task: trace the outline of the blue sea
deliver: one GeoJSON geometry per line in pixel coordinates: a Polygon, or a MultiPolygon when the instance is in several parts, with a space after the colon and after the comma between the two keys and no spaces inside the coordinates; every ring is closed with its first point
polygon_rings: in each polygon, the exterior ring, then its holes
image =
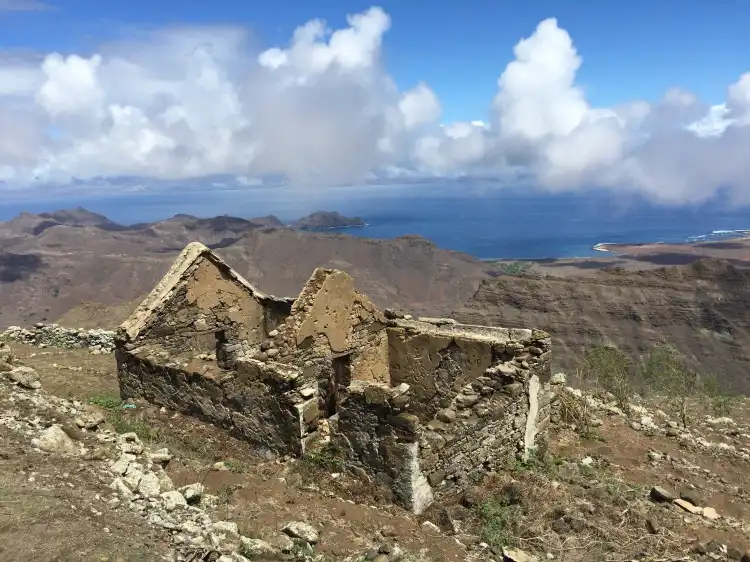
{"type": "Polygon", "coordinates": [[[361,216],[367,223],[366,227],[345,229],[348,235],[377,238],[390,238],[410,234],[422,235],[442,247],[468,253],[483,259],[528,259],[601,256],[592,246],[601,243],[642,243],[653,242],[680,243],[733,237],[750,228],[750,208],[734,208],[719,200],[697,206],[657,205],[636,197],[627,197],[610,192],[565,193],[553,194],[480,185],[446,185],[432,184],[322,188],[254,187],[243,189],[187,189],[112,195],[60,196],[24,200],[17,198],[0,201],[0,220],[8,220],[22,211],[40,212],[80,206],[125,224],[158,220],[180,213],[206,217],[225,214],[248,218],[272,214],[288,222],[316,210],[338,211],[346,216],[361,216]]]}

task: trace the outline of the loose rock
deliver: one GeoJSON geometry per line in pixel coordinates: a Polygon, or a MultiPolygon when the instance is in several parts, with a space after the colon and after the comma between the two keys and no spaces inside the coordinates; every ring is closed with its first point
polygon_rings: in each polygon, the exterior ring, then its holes
{"type": "Polygon", "coordinates": [[[43,431],[37,439],[32,440],[32,444],[42,450],[45,451],[62,455],[74,456],[79,454],[80,450],[78,446],[62,429],[59,425],[53,425],[43,431]]]}
{"type": "Polygon", "coordinates": [[[282,529],[282,531],[293,538],[297,538],[305,541],[311,544],[314,544],[318,542],[319,536],[318,531],[311,525],[304,522],[295,521],[286,524],[282,529]]]}

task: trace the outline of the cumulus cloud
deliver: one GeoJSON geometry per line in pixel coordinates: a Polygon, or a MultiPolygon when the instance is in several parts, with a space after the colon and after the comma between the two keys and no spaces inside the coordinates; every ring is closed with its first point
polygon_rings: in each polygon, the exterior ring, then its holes
{"type": "MultiPolygon", "coordinates": [[[[251,186],[266,174],[281,175],[296,183],[358,182],[373,177],[453,176],[490,175],[510,184],[519,175],[551,190],[600,187],[641,192],[665,201],[700,201],[722,188],[728,188],[737,200],[750,200],[750,165],[744,155],[750,147],[750,72],[737,78],[722,103],[711,105],[676,86],[654,102],[637,100],[614,107],[593,107],[575,78],[585,58],[553,17],[543,21],[513,48],[514,59],[504,68],[498,67],[497,94],[488,103],[487,114],[469,122],[441,123],[442,107],[438,94],[422,81],[402,92],[384,68],[382,53],[392,18],[377,6],[348,17],[345,27],[333,30],[321,19],[300,24],[287,44],[258,49],[247,29],[233,26],[171,27],[103,45],[90,53],[49,53],[41,57],[0,54],[0,178],[8,187],[122,176],[178,180],[225,173],[251,186]]],[[[29,0],[0,0],[0,10],[34,3],[29,0]]]]}

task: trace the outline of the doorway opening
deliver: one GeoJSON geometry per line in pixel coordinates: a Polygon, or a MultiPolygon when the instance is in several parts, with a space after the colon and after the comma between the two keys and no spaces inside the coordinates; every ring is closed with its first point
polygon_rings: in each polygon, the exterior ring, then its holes
{"type": "Polygon", "coordinates": [[[347,395],[349,387],[351,383],[351,354],[348,353],[332,358],[332,362],[330,375],[328,383],[326,407],[326,416],[330,417],[338,413],[340,405],[347,395]]]}

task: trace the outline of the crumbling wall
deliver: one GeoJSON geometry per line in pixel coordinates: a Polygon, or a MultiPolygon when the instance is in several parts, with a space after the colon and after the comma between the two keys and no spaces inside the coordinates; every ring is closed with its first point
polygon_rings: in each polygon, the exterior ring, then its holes
{"type": "Polygon", "coordinates": [[[408,388],[405,384],[395,388],[380,384],[367,382],[357,382],[352,384],[349,395],[331,425],[331,443],[338,451],[346,456],[351,464],[360,468],[370,475],[380,484],[392,490],[395,502],[416,513],[421,513],[433,500],[432,491],[420,466],[419,447],[420,424],[418,418],[406,410],[408,403],[408,388]]]}
{"type": "Polygon", "coordinates": [[[536,446],[540,415],[549,416],[550,336],[542,331],[486,329],[447,323],[436,326],[426,323],[397,320],[388,328],[391,357],[392,380],[409,384],[412,398],[409,410],[419,416],[423,423],[419,441],[421,467],[437,497],[479,481],[485,472],[500,469],[511,457],[528,458],[536,446]]]}
{"type": "Polygon", "coordinates": [[[184,414],[194,416],[228,430],[231,434],[256,446],[282,454],[298,455],[302,453],[301,410],[307,399],[299,393],[303,383],[299,370],[291,366],[249,360],[236,362],[234,371],[224,371],[216,368],[215,364],[194,359],[187,363],[176,362],[157,349],[143,347],[135,353],[116,349],[120,392],[123,399],[139,398],[184,414]]]}
{"type": "Polygon", "coordinates": [[[478,341],[465,335],[449,333],[428,328],[418,323],[404,326],[392,326],[387,329],[389,350],[390,377],[393,385],[404,383],[408,384],[415,399],[411,410],[424,421],[432,419],[439,410],[450,406],[466,384],[478,378],[493,363],[492,341],[478,341]]]}
{"type": "Polygon", "coordinates": [[[310,405],[306,407],[305,415],[310,421],[306,425],[306,441],[312,441],[324,435],[313,435],[318,431],[312,417],[316,411],[319,421],[335,416],[341,403],[346,400],[351,384],[357,380],[389,384],[387,336],[382,315],[369,300],[355,290],[352,278],[344,272],[317,268],[294,303],[289,316],[270,334],[271,338],[263,343],[254,356],[260,360],[270,359],[301,366],[305,377],[313,388],[317,403],[317,411],[310,405]]]}
{"type": "Polygon", "coordinates": [[[389,383],[387,336],[384,329],[384,318],[370,300],[356,291],[351,277],[343,271],[317,269],[313,274],[294,304],[290,315],[278,330],[281,360],[309,361],[328,360],[333,357],[349,354],[352,379],[389,383]]]}
{"type": "Polygon", "coordinates": [[[284,311],[273,309],[267,313],[267,306],[230,275],[223,268],[204,257],[199,259],[184,273],[184,280],[175,287],[172,295],[156,312],[133,344],[137,345],[148,342],[157,342],[171,354],[176,355],[191,352],[218,352],[222,361],[230,363],[236,358],[246,356],[252,348],[267,337],[267,319],[277,319],[284,311]]]}

